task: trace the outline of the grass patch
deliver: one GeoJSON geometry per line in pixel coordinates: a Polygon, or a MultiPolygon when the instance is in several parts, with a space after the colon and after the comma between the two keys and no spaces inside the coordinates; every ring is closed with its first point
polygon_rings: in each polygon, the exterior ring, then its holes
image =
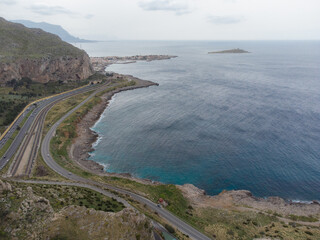
{"type": "Polygon", "coordinates": [[[56,122],[68,112],[79,104],[86,99],[89,95],[93,93],[93,91],[89,91],[91,92],[88,92],[71,97],[54,105],[47,114],[45,120],[43,132],[43,137],[47,133],[51,126],[56,122]]]}
{"type": "Polygon", "coordinates": [[[312,216],[300,216],[291,214],[291,215],[288,216],[288,218],[294,221],[310,222],[315,222],[319,221],[319,219],[312,216]]]}
{"type": "Polygon", "coordinates": [[[142,195],[144,195],[152,201],[156,203],[161,198],[165,200],[169,204],[166,208],[178,216],[188,217],[185,212],[188,208],[189,204],[187,200],[183,196],[180,190],[176,186],[171,184],[151,185],[144,184],[128,179],[117,177],[103,177],[104,182],[125,189],[139,193],[142,195]]]}
{"type": "Polygon", "coordinates": [[[35,165],[33,168],[31,175],[31,179],[38,180],[59,181],[67,181],[69,180],[65,178],[57,173],[47,166],[42,157],[40,151],[39,151],[36,158],[35,165]]]}
{"type": "Polygon", "coordinates": [[[92,208],[98,210],[109,212],[116,212],[120,211],[125,207],[122,203],[117,201],[102,194],[94,191],[90,189],[73,186],[49,185],[38,185],[31,185],[35,194],[47,198],[50,202],[51,206],[57,211],[66,206],[72,205],[83,206],[87,208],[92,208]]]}

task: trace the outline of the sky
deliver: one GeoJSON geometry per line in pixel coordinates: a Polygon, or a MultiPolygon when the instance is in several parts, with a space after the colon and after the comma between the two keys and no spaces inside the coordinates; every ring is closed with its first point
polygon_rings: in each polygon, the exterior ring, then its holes
{"type": "Polygon", "coordinates": [[[96,40],[320,40],[320,0],[89,0],[0,0],[0,16],[8,20],[29,20],[37,22],[45,22],[60,25],[73,35],[82,38],[96,40]]]}

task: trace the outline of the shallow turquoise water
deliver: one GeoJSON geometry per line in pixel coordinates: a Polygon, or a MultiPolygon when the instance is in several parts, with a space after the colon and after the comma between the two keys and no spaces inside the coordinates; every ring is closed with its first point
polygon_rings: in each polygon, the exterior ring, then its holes
{"type": "Polygon", "coordinates": [[[152,54],[170,54],[180,56],[170,60],[121,65],[112,65],[108,70],[132,75],[157,82],[161,86],[125,92],[116,95],[114,100],[106,110],[100,120],[93,128],[101,138],[95,146],[91,159],[104,164],[108,172],[129,172],[135,176],[175,184],[192,183],[213,195],[224,189],[247,189],[259,196],[277,195],[288,199],[311,200],[320,198],[320,45],[320,41],[300,42],[124,42],[86,43],[82,46],[93,56],[152,54]],[[238,47],[250,51],[250,54],[226,55],[207,55],[209,51],[228,49],[238,47]]]}

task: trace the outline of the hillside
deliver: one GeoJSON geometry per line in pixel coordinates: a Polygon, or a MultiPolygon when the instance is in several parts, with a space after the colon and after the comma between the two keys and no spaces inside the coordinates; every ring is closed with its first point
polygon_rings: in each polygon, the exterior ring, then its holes
{"type": "Polygon", "coordinates": [[[133,240],[140,239],[153,240],[152,227],[150,220],[144,215],[131,208],[126,208],[120,203],[99,193],[86,189],[77,187],[53,185],[49,186],[37,184],[28,184],[9,182],[0,181],[0,239],[76,239],[80,240],[93,239],[110,239],[114,240],[123,239],[128,239],[133,240]]]}
{"type": "Polygon", "coordinates": [[[11,22],[23,24],[25,27],[32,28],[38,28],[50,33],[57,35],[64,41],[71,43],[88,42],[93,42],[90,40],[80,39],[80,38],[72,36],[72,35],[59,25],[56,25],[44,22],[35,22],[27,20],[12,20],[11,22]]]}
{"type": "Polygon", "coordinates": [[[50,81],[81,80],[86,78],[92,74],[92,69],[88,55],[83,51],[63,41],[57,36],[39,29],[33,29],[27,28],[20,24],[9,22],[0,17],[0,83],[4,83],[13,79],[20,79],[24,77],[28,77],[34,81],[45,83],[50,81]]]}

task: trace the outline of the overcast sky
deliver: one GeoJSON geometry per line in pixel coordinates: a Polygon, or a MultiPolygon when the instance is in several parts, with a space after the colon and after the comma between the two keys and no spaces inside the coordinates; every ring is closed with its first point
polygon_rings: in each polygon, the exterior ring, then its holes
{"type": "Polygon", "coordinates": [[[41,0],[37,1],[27,0],[0,0],[0,16],[8,20],[24,19],[38,22],[42,21],[60,25],[75,36],[88,39],[105,40],[115,39],[134,40],[289,40],[320,39],[320,0],[53,0],[41,0]]]}

